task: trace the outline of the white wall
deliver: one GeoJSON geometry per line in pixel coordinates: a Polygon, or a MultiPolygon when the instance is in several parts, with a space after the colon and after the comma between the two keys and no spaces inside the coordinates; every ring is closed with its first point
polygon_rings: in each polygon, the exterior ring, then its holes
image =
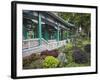
{"type": "MultiPolygon", "coordinates": [[[[11,69],[11,47],[10,49],[11,45],[11,13],[10,15],[11,5],[10,7],[11,0],[0,0],[0,80],[11,80],[10,75],[11,71],[10,67],[11,69]]],[[[96,6],[97,4],[100,7],[100,0],[29,0],[31,1],[38,2],[42,2],[57,3],[71,4],[75,4],[90,5],[88,4],[96,6]]],[[[43,78],[41,79],[44,80],[57,80],[55,79],[62,80],[100,80],[100,73],[98,74],[87,75],[73,76],[69,76],[57,77],[53,77],[43,78]]],[[[36,80],[42,80],[38,78],[37,78],[33,79],[36,80]]],[[[98,16],[99,20],[97,21],[100,21],[100,16],[98,16]]],[[[100,56],[100,55],[99,53],[98,56],[99,58],[100,56]]],[[[100,28],[99,26],[98,30],[100,30],[100,28]]],[[[98,41],[100,41],[100,36],[99,39],[98,41]]],[[[100,31],[98,31],[99,33],[100,35],[100,31]]],[[[100,58],[99,59],[98,61],[100,61],[100,58]]],[[[100,44],[100,42],[97,43],[100,44]]],[[[100,48],[99,51],[98,54],[100,51],[100,48]]],[[[23,0],[26,1],[28,0],[23,0]]],[[[100,63],[99,66],[100,68],[100,63]]],[[[26,79],[29,80],[31,79],[26,79]]],[[[100,10],[100,8],[98,9],[100,10]]],[[[99,12],[100,15],[100,11],[99,12]]],[[[100,27],[100,23],[99,25],[100,27]]],[[[100,47],[100,45],[98,46],[100,47]]],[[[100,69],[99,70],[100,72],[100,69]]]]}

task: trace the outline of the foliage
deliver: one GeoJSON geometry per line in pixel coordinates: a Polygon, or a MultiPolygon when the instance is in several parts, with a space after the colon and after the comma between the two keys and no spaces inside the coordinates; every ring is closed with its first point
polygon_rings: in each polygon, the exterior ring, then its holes
{"type": "Polygon", "coordinates": [[[37,60],[41,58],[39,53],[34,53],[30,55],[23,58],[23,67],[25,67],[25,68],[29,66],[31,65],[29,64],[33,63],[31,62],[37,60]]]}
{"type": "Polygon", "coordinates": [[[25,57],[24,59],[23,57],[23,67],[25,67],[29,66],[30,62],[31,64],[31,59],[29,57],[25,57]]]}
{"type": "Polygon", "coordinates": [[[91,41],[88,39],[84,40],[82,42],[84,46],[88,44],[91,44],[91,41]]]}
{"type": "Polygon", "coordinates": [[[70,42],[71,43],[67,43],[66,48],[67,50],[71,50],[73,48],[73,44],[70,42]]]}
{"type": "Polygon", "coordinates": [[[76,41],[76,46],[72,46],[75,45],[71,42],[66,44],[66,46],[64,47],[59,48],[59,50],[66,54],[66,56],[67,62],[65,66],[68,67],[74,67],[85,66],[89,66],[91,61],[90,60],[90,53],[87,53],[87,50],[85,49],[86,47],[86,45],[90,44],[90,40],[86,38],[84,39],[79,38],[77,39],[76,39],[75,43],[76,41]]]}
{"type": "Polygon", "coordinates": [[[65,20],[75,25],[75,27],[76,25],[79,30],[80,26],[84,32],[89,35],[90,31],[90,27],[91,21],[90,23],[91,19],[91,15],[88,13],[72,13],[68,12],[68,13],[63,12],[59,12],[58,15],[59,16],[63,18],[65,20]]]}
{"type": "Polygon", "coordinates": [[[72,53],[72,49],[70,52],[69,50],[66,54],[66,57],[68,61],[67,62],[68,65],[69,63],[73,62],[72,53]]]}
{"type": "Polygon", "coordinates": [[[29,66],[30,70],[31,69],[43,68],[43,59],[38,59],[36,60],[31,62],[31,64],[29,66]]]}
{"type": "MultiPolygon", "coordinates": [[[[86,39],[82,38],[77,38],[75,42],[75,47],[77,47],[83,49],[85,45],[90,44],[91,41],[89,39],[85,38],[86,39]]],[[[74,43],[73,42],[73,44],[74,44],[74,43]]]]}
{"type": "Polygon", "coordinates": [[[68,67],[80,67],[89,66],[89,64],[88,63],[80,64],[73,62],[70,63],[65,66],[68,67]]]}
{"type": "Polygon", "coordinates": [[[42,66],[43,62],[43,59],[38,59],[34,61],[33,60],[30,64],[29,62],[27,66],[23,66],[23,69],[32,69],[43,68],[43,64],[42,66]]]}
{"type": "Polygon", "coordinates": [[[76,46],[76,47],[81,48],[83,47],[83,44],[82,39],[77,39],[76,46]]]}
{"type": "Polygon", "coordinates": [[[73,61],[72,56],[72,51],[73,47],[72,43],[67,43],[65,47],[61,47],[60,46],[59,51],[63,52],[66,56],[67,62],[67,64],[71,63],[73,61]]]}
{"type": "Polygon", "coordinates": [[[77,38],[75,42],[76,42],[76,46],[72,46],[75,45],[71,42],[68,43],[64,46],[57,49],[48,51],[49,50],[43,51],[42,50],[41,54],[37,53],[32,54],[29,56],[23,58],[23,68],[26,69],[30,69],[45,68],[51,68],[62,67],[66,67],[64,66],[69,67],[73,67],[86,66],[90,66],[91,64],[91,57],[90,59],[91,55],[91,50],[90,39],[86,38],[84,38],[80,37],[82,38],[77,38]],[[61,54],[60,58],[58,58],[61,52],[62,54],[63,52],[63,57],[61,54]],[[65,62],[66,60],[66,64],[65,62]]]}
{"type": "Polygon", "coordinates": [[[44,61],[43,63],[43,67],[46,68],[56,68],[59,64],[59,60],[56,58],[52,56],[47,56],[44,61]]]}

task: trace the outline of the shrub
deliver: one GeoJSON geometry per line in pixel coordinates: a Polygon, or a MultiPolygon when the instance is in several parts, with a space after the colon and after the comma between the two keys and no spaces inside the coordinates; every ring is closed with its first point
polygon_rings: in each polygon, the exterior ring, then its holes
{"type": "Polygon", "coordinates": [[[79,63],[79,64],[83,63],[87,63],[88,62],[88,58],[86,53],[81,50],[76,48],[73,52],[72,56],[75,63],[79,63]]]}
{"type": "Polygon", "coordinates": [[[36,60],[31,62],[31,63],[28,68],[30,69],[34,69],[43,68],[43,59],[38,59],[36,60]]]}
{"type": "Polygon", "coordinates": [[[23,58],[23,67],[28,67],[31,63],[31,62],[36,60],[40,58],[40,54],[36,53],[34,53],[30,55],[23,58]]]}
{"type": "Polygon", "coordinates": [[[66,57],[68,61],[67,62],[68,64],[72,62],[73,62],[72,51],[68,51],[70,52],[66,53],[66,57]]]}
{"type": "Polygon", "coordinates": [[[67,63],[66,67],[79,67],[90,66],[90,65],[86,63],[87,64],[80,64],[73,62],[68,64],[67,63]]]}
{"type": "Polygon", "coordinates": [[[47,56],[44,61],[43,63],[43,67],[46,68],[56,68],[59,64],[59,60],[56,58],[52,56],[47,56]]]}
{"type": "Polygon", "coordinates": [[[77,39],[76,46],[80,48],[84,47],[83,46],[82,40],[81,39],[77,39]]]}
{"type": "Polygon", "coordinates": [[[67,63],[66,67],[76,67],[80,65],[74,62],[72,62],[68,64],[67,63]]]}
{"type": "Polygon", "coordinates": [[[67,50],[71,50],[73,46],[72,43],[68,43],[66,46],[67,50]]]}
{"type": "Polygon", "coordinates": [[[88,39],[84,40],[82,40],[83,45],[91,44],[89,43],[92,42],[88,39]]]}
{"type": "Polygon", "coordinates": [[[65,47],[60,47],[59,50],[63,52],[61,53],[64,53],[67,60],[67,64],[72,62],[73,61],[72,56],[73,45],[70,41],[70,43],[67,43],[65,47]]]}

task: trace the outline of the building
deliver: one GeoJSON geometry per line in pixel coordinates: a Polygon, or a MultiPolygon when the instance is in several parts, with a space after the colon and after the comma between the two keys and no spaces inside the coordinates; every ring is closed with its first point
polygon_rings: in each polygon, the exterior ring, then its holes
{"type": "Polygon", "coordinates": [[[65,45],[66,44],[67,36],[68,38],[67,34],[65,37],[64,33],[67,32],[75,27],[74,25],[67,22],[62,19],[61,17],[57,16],[58,15],[52,12],[40,11],[39,11],[23,10],[23,38],[22,45],[23,43],[22,47],[23,57],[28,55],[32,53],[40,52],[44,50],[52,50],[60,47],[65,45]]]}

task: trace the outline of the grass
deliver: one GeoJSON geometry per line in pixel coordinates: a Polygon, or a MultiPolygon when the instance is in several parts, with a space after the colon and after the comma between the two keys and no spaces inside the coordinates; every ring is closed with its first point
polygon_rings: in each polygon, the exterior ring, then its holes
{"type": "Polygon", "coordinates": [[[70,62],[72,63],[66,64],[66,67],[82,67],[89,66],[91,65],[87,63],[85,64],[78,64],[74,62],[70,62]]]}

